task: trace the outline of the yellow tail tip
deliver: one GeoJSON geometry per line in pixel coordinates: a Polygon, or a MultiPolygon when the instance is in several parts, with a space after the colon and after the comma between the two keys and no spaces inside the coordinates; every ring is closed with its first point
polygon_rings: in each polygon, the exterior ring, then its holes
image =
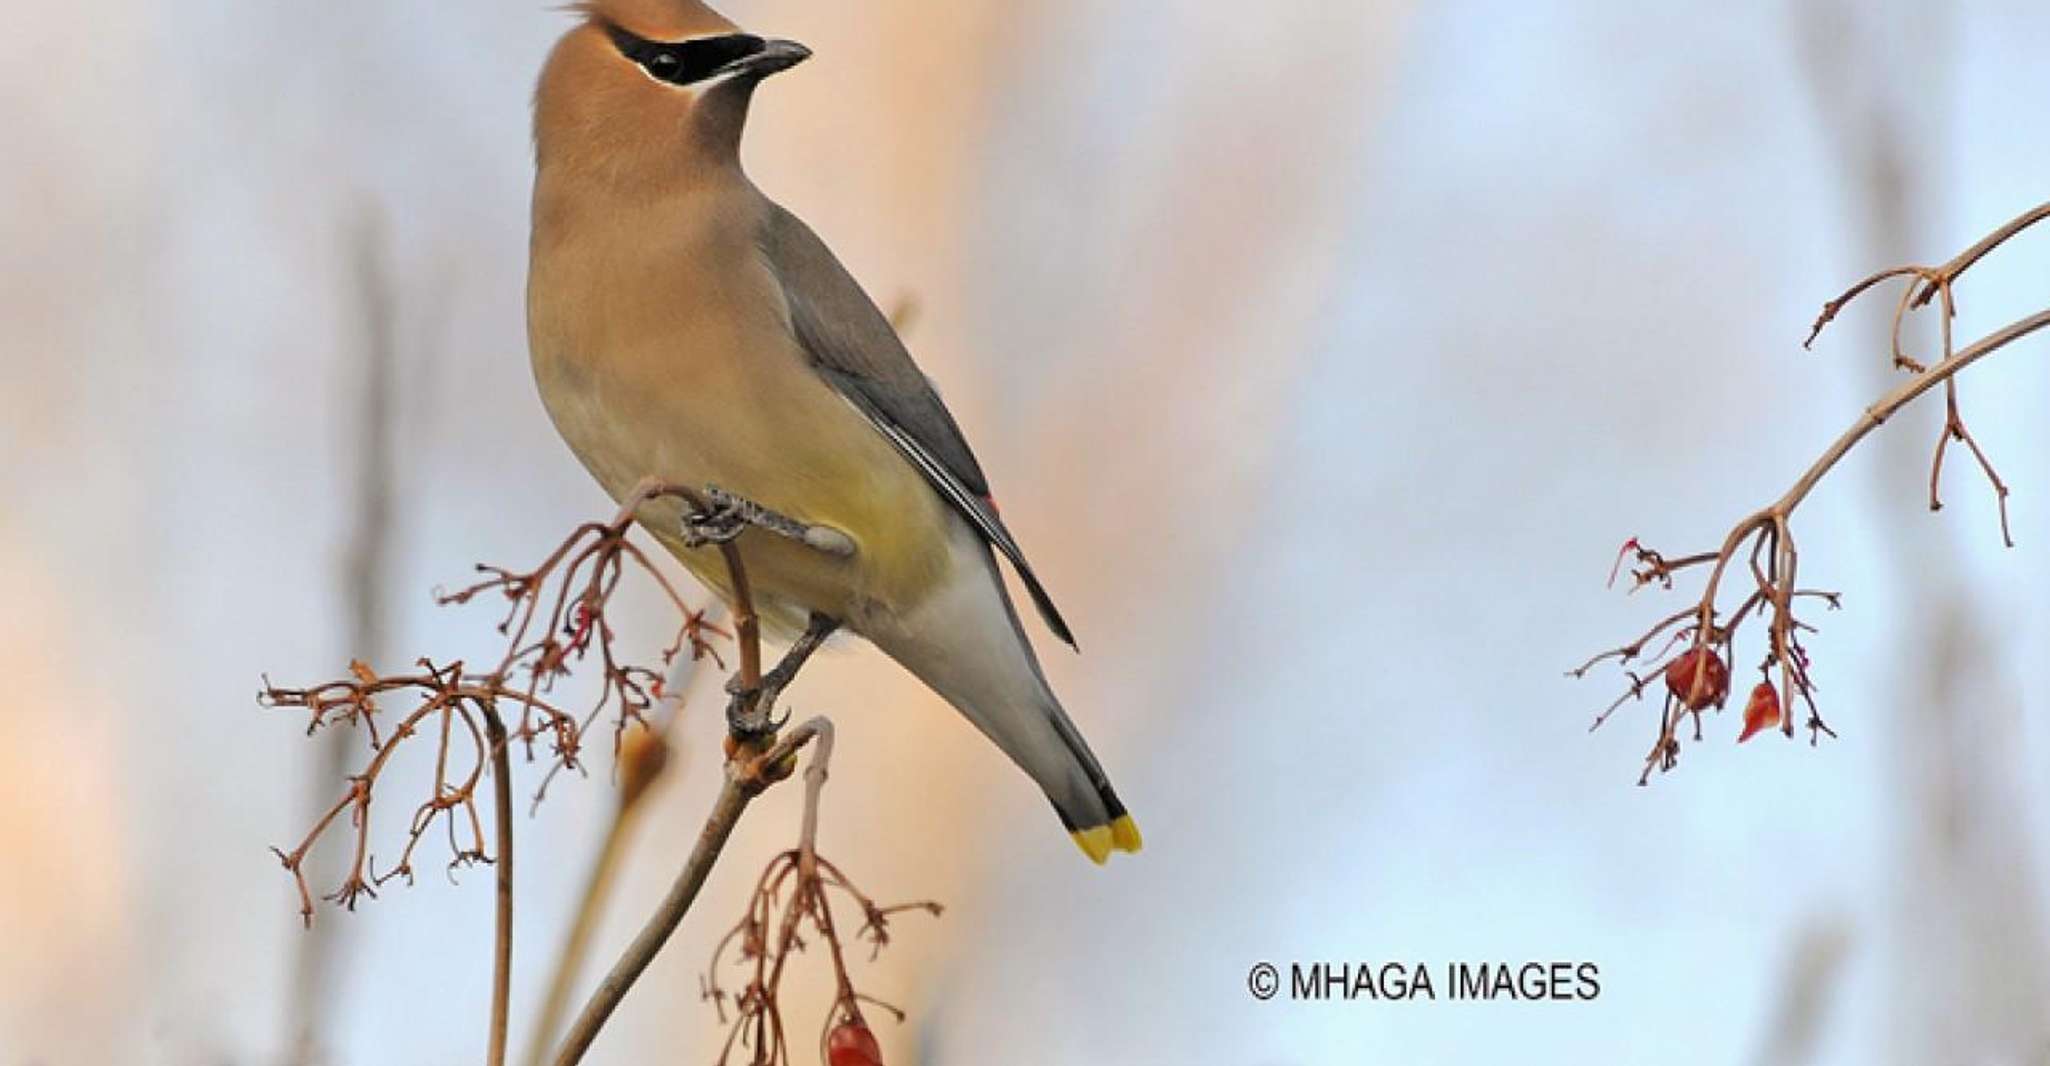
{"type": "Polygon", "coordinates": [[[1074,831],[1070,834],[1078,846],[1091,861],[1099,865],[1105,864],[1112,851],[1139,852],[1144,844],[1135,821],[1128,815],[1120,815],[1111,825],[1102,825],[1074,831]]]}
{"type": "Polygon", "coordinates": [[[1116,850],[1135,853],[1143,849],[1143,841],[1138,827],[1129,813],[1118,817],[1111,826],[1112,841],[1116,850]]]}

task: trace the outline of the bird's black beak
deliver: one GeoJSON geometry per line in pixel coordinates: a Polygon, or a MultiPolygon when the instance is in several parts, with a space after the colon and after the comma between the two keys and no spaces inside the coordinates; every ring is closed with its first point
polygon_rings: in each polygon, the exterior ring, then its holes
{"type": "Polygon", "coordinates": [[[812,51],[804,45],[793,41],[777,39],[766,39],[759,50],[728,63],[719,73],[742,73],[760,78],[788,69],[811,57],[812,51]]]}

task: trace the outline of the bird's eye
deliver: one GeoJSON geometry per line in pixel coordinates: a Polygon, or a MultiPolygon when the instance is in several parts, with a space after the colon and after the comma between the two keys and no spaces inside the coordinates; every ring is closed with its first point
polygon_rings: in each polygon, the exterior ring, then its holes
{"type": "Polygon", "coordinates": [[[760,52],[765,45],[761,38],[743,34],[732,34],[695,38],[677,42],[658,42],[639,37],[620,27],[608,24],[606,30],[620,54],[638,65],[652,78],[677,85],[690,85],[719,73],[741,60],[760,52]]]}

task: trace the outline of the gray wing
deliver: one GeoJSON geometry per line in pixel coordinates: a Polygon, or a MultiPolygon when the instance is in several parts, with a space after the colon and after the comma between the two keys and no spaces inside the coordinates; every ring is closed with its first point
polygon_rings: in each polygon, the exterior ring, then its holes
{"type": "Polygon", "coordinates": [[[785,293],[796,338],[821,376],[868,418],[937,491],[1013,564],[1047,626],[1072,647],[1075,638],[994,508],[986,478],[958,426],[927,377],[917,367],[888,320],[816,234],[796,216],[771,203],[759,242],[785,293]]]}

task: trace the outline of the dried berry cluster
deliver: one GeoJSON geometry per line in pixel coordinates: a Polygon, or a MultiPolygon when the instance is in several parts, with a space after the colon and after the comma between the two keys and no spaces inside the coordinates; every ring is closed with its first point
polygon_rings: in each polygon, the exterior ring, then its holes
{"type": "Polygon", "coordinates": [[[1699,568],[1708,574],[1697,601],[1663,619],[1636,640],[1593,657],[1570,674],[1580,678],[1605,661],[1621,666],[1629,683],[1623,694],[1593,721],[1597,728],[1621,705],[1640,698],[1662,679],[1663,709],[1639,784],[1677,764],[1679,725],[1691,714],[1696,742],[1702,738],[1701,712],[1724,707],[1728,699],[1739,633],[1752,618],[1762,618],[1765,632],[1759,679],[1746,702],[1739,742],[1771,727],[1793,736],[1792,709],[1804,707],[1811,743],[1832,732],[1817,709],[1810,657],[1802,639],[1816,630],[1797,613],[1804,604],[1819,601],[1834,609],[1840,605],[1838,594],[1796,585],[1800,559],[1790,518],[1814,488],[1854,447],[1903,407],[1941,385],[1947,412],[1935,446],[1929,478],[1929,508],[1941,509],[1939,486],[1951,443],[1963,444],[1972,454],[1997,500],[2002,541],[2012,547],[2007,503],[2010,491],[1960,415],[1957,375],[1978,360],[2050,324],[2050,309],[2023,317],[1962,348],[1953,345],[1954,287],[1960,276],[2009,239],[2050,217],[2050,203],[2018,216],[1941,266],[1905,266],[1874,273],[1825,305],[1808,338],[1809,345],[1849,302],[1884,281],[1905,280],[1891,324],[1891,364],[1908,377],[1867,409],[1778,499],[1736,523],[1717,550],[1671,558],[1632,539],[1624,544],[1610,577],[1611,585],[1628,562],[1634,590],[1650,585],[1671,590],[1676,573],[1699,568]],[[1930,363],[1908,356],[1901,333],[1910,312],[1933,304],[1938,310],[1941,356],[1930,363]],[[1723,597],[1734,586],[1744,587],[1743,575],[1751,580],[1732,610],[1722,612],[1723,597]],[[1643,659],[1650,667],[1630,668],[1643,659]]]}
{"type": "Polygon", "coordinates": [[[1752,546],[1747,567],[1755,585],[1726,619],[1715,612],[1715,587],[1724,576],[1728,555],[1703,555],[1671,560],[1631,539],[1618,555],[1617,572],[1626,559],[1635,560],[1631,573],[1635,589],[1654,584],[1670,589],[1674,572],[1687,566],[1714,564],[1708,591],[1698,603],[1669,615],[1632,643],[1597,655],[1571,673],[1581,677],[1601,663],[1612,660],[1623,666],[1630,686],[1589,727],[1598,729],[1620,705],[1642,697],[1656,682],[1663,681],[1664,695],[1657,736],[1639,780],[1644,784],[1653,770],[1671,770],[1678,760],[1678,728],[1691,715],[1696,742],[1702,739],[1701,712],[1724,708],[1730,696],[1737,637],[1748,620],[1767,615],[1767,646],[1758,667],[1760,676],[1746,703],[1740,743],[1765,729],[1778,728],[1791,737],[1794,723],[1784,710],[1798,699],[1807,710],[1811,740],[1831,731],[1816,707],[1809,657],[1801,637],[1816,630],[1796,614],[1799,602],[1818,599],[1834,610],[1841,604],[1837,593],[1793,588],[1782,575],[1792,573],[1791,554],[1776,551],[1779,524],[1759,524],[1744,533],[1752,546]],[[1651,666],[1632,670],[1629,664],[1648,658],[1651,666]]]}
{"type": "MultiPolygon", "coordinates": [[[[688,606],[627,534],[641,505],[670,497],[684,502],[693,522],[708,513],[703,492],[650,479],[633,492],[612,521],[580,526],[535,569],[523,573],[482,565],[483,581],[436,599],[447,605],[497,590],[511,605],[498,627],[507,648],[495,667],[483,673],[421,659],[416,674],[383,675],[356,661],[346,678],[302,689],[264,683],[260,704],[306,712],[309,733],[334,724],[362,728],[371,751],[367,764],[292,851],[273,849],[295,880],[305,921],[312,922],[313,898],[302,869],[307,854],[347,810],[354,833],[354,863],[328,899],[349,908],[393,876],[411,878],[413,852],[438,820],[447,828],[452,869],[476,861],[497,866],[492,998],[487,1062],[504,1063],[509,1029],[513,829],[509,751],[522,743],[531,762],[541,741],[550,768],[534,801],[560,770],[579,768],[584,736],[611,709],[622,799],[606,849],[601,850],[576,926],[585,928],[603,896],[604,870],[630,814],[667,762],[669,748],[661,730],[647,728],[646,714],[663,695],[662,673],[618,657],[607,610],[629,567],[652,577],[680,614],[679,632],[660,657],[665,668],[683,653],[719,662],[711,638],[731,639],[739,665],[728,686],[725,780],[706,826],[662,902],[563,1034],[554,1061],[563,1066],[580,1062],[619,1003],[685,916],[746,806],[763,791],[790,776],[801,749],[812,745],[801,842],[773,859],[758,882],[747,914],[722,943],[712,965],[735,942],[740,963],[753,967],[720,1061],[747,1046],[758,1063],[788,1063],[778,996],[789,955],[803,948],[803,927],[829,946],[839,991],[822,1033],[821,1054],[834,1066],[880,1066],[880,1049],[861,1012],[863,1003],[903,1013],[853,990],[829,902],[835,893],[856,903],[865,920],[857,935],[879,951],[888,941],[888,918],[908,908],[940,914],[935,902],[880,908],[815,851],[819,804],[832,747],[831,721],[816,716],[787,729],[775,713],[778,695],[833,627],[818,618],[772,671],[763,671],[758,626],[740,553],[729,539],[717,542],[733,590],[731,635],[688,606]],[[371,816],[379,782],[405,742],[424,733],[435,737],[432,793],[415,807],[399,862],[380,874],[370,853],[371,816]],[[600,664],[600,694],[580,715],[567,711],[553,697],[554,685],[585,660],[600,664]],[[476,792],[489,775],[497,849],[488,846],[476,792]],[[394,719],[381,703],[403,700],[409,707],[394,719]]],[[[535,1062],[556,1035],[557,1009],[580,960],[580,937],[572,934],[557,962],[556,977],[537,1024],[535,1062]]],[[[704,990],[723,1014],[726,995],[708,976],[704,990]]]]}
{"type": "Polygon", "coordinates": [[[835,894],[854,904],[864,919],[854,938],[870,944],[872,960],[890,943],[889,919],[904,911],[923,911],[939,917],[943,907],[929,900],[882,907],[856,887],[834,863],[816,854],[818,801],[831,751],[830,731],[816,743],[813,762],[806,773],[806,807],[799,845],[774,857],[760,875],[742,918],[718,941],[701,982],[701,996],[715,1005],[722,1022],[727,1022],[727,1002],[736,1008],[718,1063],[725,1066],[737,1051],[747,1053],[749,1066],[782,1066],[790,1061],[779,998],[787,962],[804,949],[806,929],[824,943],[835,974],[835,999],[821,1030],[821,1057],[832,1066],[882,1066],[880,1049],[862,1011],[862,1004],[878,1007],[902,1021],[906,1015],[899,1008],[854,990],[832,907],[835,894]],[[724,989],[718,977],[723,962],[743,968],[747,982],[737,994],[724,989]]]}
{"type": "Polygon", "coordinates": [[[534,570],[520,572],[479,564],[485,580],[436,599],[443,604],[459,604],[496,590],[510,605],[497,630],[508,639],[502,659],[488,672],[467,671],[461,661],[440,666],[422,658],[415,673],[382,675],[360,661],[351,663],[349,677],[305,688],[277,687],[266,678],[258,701],[266,707],[303,710],[308,716],[307,734],[335,724],[363,728],[371,751],[363,770],[349,778],[343,793],[292,850],[272,849],[296,881],[304,921],[313,920],[313,896],[301,870],[306,856],[345,810],[354,833],[353,860],[341,884],[323,897],[348,908],[395,876],[411,881],[414,850],[438,819],[447,828],[453,868],[492,860],[475,803],[477,786],[490,763],[503,779],[508,743],[523,743],[530,762],[540,739],[551,765],[534,797],[538,803],[556,772],[580,767],[584,736],[608,708],[615,709],[614,751],[629,724],[639,723],[662,694],[660,671],[621,659],[605,612],[630,563],[653,578],[669,597],[683,619],[674,640],[659,656],[664,666],[687,649],[691,658],[717,657],[710,640],[727,635],[686,604],[641,550],[626,538],[632,515],[624,512],[612,522],[581,525],[534,570]],[[434,737],[434,778],[430,794],[414,807],[399,862],[380,874],[369,847],[377,784],[405,742],[424,733],[434,737]],[[599,696],[579,715],[553,701],[554,685],[587,657],[603,669],[599,696]],[[389,701],[411,702],[387,730],[379,730],[389,701]]]}

